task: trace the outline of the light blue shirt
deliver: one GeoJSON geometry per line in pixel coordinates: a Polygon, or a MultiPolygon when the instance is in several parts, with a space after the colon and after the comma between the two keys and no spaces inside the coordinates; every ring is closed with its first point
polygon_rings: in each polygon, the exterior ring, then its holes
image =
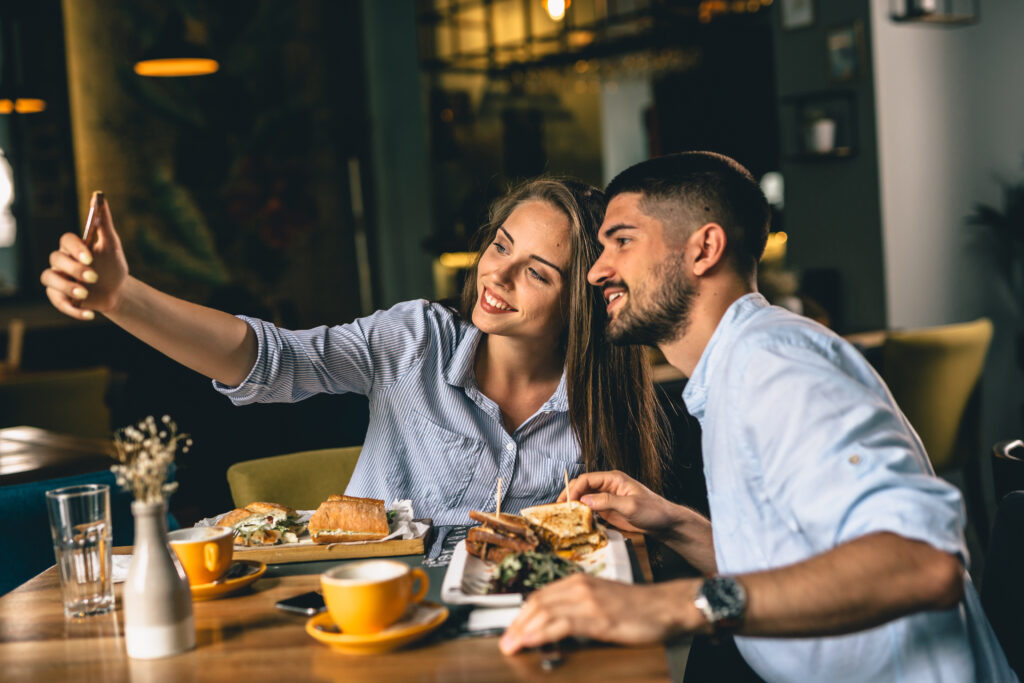
{"type": "MultiPolygon", "coordinates": [[[[747,294],[730,306],[705,349],[682,395],[687,407],[703,428],[702,443],[718,572],[734,574],[775,568],[805,560],[853,539],[876,532],[890,532],[927,543],[966,560],[963,505],[958,490],[934,475],[923,447],[882,381],[855,348],[817,323],[770,305],[760,294],[747,294]]],[[[949,681],[1016,681],[984,614],[976,592],[965,573],[966,596],[956,609],[918,613],[851,635],[800,639],[736,638],[737,645],[749,665],[767,681],[949,681]]]]}
{"type": "Polygon", "coordinates": [[[502,511],[516,512],[524,507],[554,501],[564,485],[564,468],[572,478],[584,470],[581,454],[569,422],[564,372],[555,394],[510,435],[505,429],[498,404],[481,393],[474,376],[474,357],[482,332],[443,306],[416,299],[347,324],[301,331],[282,330],[267,322],[242,317],[258,335],[258,357],[248,377],[234,389],[214,381],[214,386],[237,405],[259,402],[295,402],[319,393],[357,392],[369,397],[369,426],[360,456],[346,494],[384,499],[411,498],[417,516],[432,518],[436,525],[469,524],[468,510],[494,510],[497,477],[503,480],[502,511]]]}

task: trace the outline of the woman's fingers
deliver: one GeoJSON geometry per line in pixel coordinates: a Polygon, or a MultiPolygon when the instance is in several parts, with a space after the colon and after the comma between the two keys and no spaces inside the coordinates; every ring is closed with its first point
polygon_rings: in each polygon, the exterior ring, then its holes
{"type": "Polygon", "coordinates": [[[86,284],[95,284],[98,280],[98,274],[93,268],[84,264],[79,260],[72,257],[63,251],[55,251],[50,253],[50,265],[52,270],[67,277],[86,284]]]}
{"type": "Polygon", "coordinates": [[[81,264],[86,265],[91,265],[93,260],[92,253],[82,240],[77,234],[68,232],[62,235],[59,242],[60,250],[81,264]]]}
{"type": "Polygon", "coordinates": [[[68,276],[67,274],[57,269],[50,268],[42,272],[40,278],[40,282],[48,289],[52,289],[71,299],[80,301],[86,299],[89,293],[87,288],[81,283],[68,276]]]}
{"type": "MultiPolygon", "coordinates": [[[[53,287],[47,286],[46,293],[52,305],[59,311],[73,318],[83,320],[90,320],[94,319],[95,315],[93,311],[88,309],[84,309],[77,306],[73,299],[59,289],[53,287]]],[[[44,274],[53,272],[48,270],[44,274]]]]}

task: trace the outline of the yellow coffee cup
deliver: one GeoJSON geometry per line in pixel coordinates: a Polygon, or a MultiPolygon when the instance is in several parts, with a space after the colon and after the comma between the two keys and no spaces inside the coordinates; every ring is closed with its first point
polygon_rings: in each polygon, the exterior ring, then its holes
{"type": "Polygon", "coordinates": [[[400,619],[410,604],[421,601],[428,591],[430,579],[421,568],[412,568],[399,561],[378,559],[357,562],[336,566],[321,575],[322,592],[329,614],[343,634],[366,634],[381,631],[400,619]],[[420,588],[413,594],[413,586],[418,578],[420,588]]]}
{"type": "Polygon", "coordinates": [[[169,540],[172,548],[178,557],[189,579],[190,585],[195,586],[212,582],[221,577],[231,566],[233,557],[234,531],[228,527],[211,526],[180,529],[169,533],[169,540]]]}

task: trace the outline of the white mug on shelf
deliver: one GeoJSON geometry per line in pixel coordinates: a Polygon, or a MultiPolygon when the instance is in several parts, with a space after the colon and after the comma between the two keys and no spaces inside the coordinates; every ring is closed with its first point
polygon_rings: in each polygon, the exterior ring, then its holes
{"type": "Polygon", "coordinates": [[[836,123],[834,119],[828,118],[820,118],[809,122],[806,128],[806,144],[808,152],[815,154],[826,154],[830,153],[835,149],[836,123]]]}

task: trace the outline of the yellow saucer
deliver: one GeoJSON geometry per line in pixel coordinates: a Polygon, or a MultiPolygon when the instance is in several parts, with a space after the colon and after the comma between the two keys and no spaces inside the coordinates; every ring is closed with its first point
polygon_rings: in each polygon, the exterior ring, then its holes
{"type": "Polygon", "coordinates": [[[317,640],[330,646],[333,650],[350,654],[374,654],[388,651],[415,641],[429,633],[445,622],[449,614],[449,609],[436,603],[424,601],[416,605],[413,611],[397,623],[378,633],[362,635],[347,635],[336,632],[334,622],[326,611],[308,620],[305,627],[308,634],[317,640]]]}
{"type": "Polygon", "coordinates": [[[191,586],[191,590],[193,601],[205,601],[228,595],[250,585],[266,573],[267,567],[265,563],[249,560],[235,560],[232,566],[228,571],[228,578],[223,577],[213,582],[191,586]],[[239,571],[241,565],[245,565],[243,569],[244,573],[240,576],[230,576],[239,571]]]}

